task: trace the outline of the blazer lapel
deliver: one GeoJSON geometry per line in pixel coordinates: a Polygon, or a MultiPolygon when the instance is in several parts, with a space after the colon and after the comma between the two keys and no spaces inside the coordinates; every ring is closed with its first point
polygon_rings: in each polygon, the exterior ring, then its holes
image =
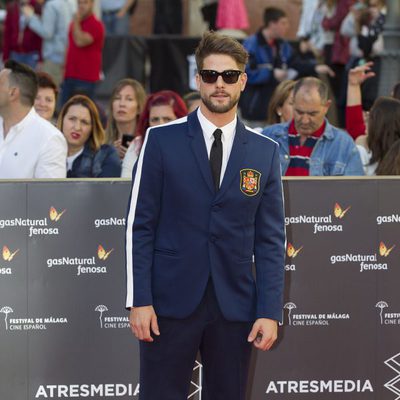
{"type": "Polygon", "coordinates": [[[236,131],[232,148],[227,165],[220,189],[217,194],[217,197],[223,196],[223,195],[229,187],[235,177],[239,177],[240,171],[241,166],[246,153],[247,133],[245,128],[242,122],[238,118],[236,129],[236,131]]]}
{"type": "Polygon", "coordinates": [[[207,150],[201,126],[198,120],[196,111],[188,115],[188,134],[191,138],[190,145],[197,163],[200,169],[204,179],[211,192],[215,194],[215,192],[207,150]]]}

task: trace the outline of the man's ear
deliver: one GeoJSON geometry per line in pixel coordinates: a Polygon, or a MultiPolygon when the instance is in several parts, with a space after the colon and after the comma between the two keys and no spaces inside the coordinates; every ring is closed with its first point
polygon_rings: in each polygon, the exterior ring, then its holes
{"type": "Polygon", "coordinates": [[[9,89],[10,97],[10,101],[15,101],[19,99],[20,97],[20,89],[16,86],[14,86],[9,89]]]}
{"type": "Polygon", "coordinates": [[[328,99],[325,104],[326,109],[326,113],[328,111],[332,103],[332,100],[328,99]]]}
{"type": "Polygon", "coordinates": [[[199,74],[197,72],[195,77],[196,81],[197,90],[200,91],[200,80],[201,78],[199,74]]]}
{"type": "Polygon", "coordinates": [[[248,77],[247,79],[247,75],[244,71],[244,73],[242,73],[240,77],[241,89],[242,93],[244,91],[247,81],[248,77]]]}

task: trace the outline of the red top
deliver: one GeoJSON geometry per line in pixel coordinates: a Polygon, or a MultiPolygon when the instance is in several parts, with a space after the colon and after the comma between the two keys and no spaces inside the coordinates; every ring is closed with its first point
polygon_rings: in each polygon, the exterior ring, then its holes
{"type": "Polygon", "coordinates": [[[300,142],[300,135],[297,133],[293,119],[289,126],[288,133],[289,145],[290,161],[289,166],[286,172],[285,176],[309,176],[309,161],[313,150],[316,143],[323,133],[326,125],[325,121],[319,129],[306,139],[302,145],[300,142]]]}
{"type": "MultiPolygon", "coordinates": [[[[20,25],[20,8],[18,2],[15,1],[8,4],[6,17],[4,22],[3,53],[3,60],[6,61],[8,60],[12,51],[19,53],[41,52],[42,39],[35,33],[27,27],[24,30],[22,35],[19,35],[20,25]]],[[[34,7],[36,14],[40,14],[41,7],[34,0],[30,0],[30,4],[34,7]]]]}
{"type": "Polygon", "coordinates": [[[99,81],[102,64],[102,52],[104,41],[105,32],[103,23],[92,14],[81,22],[81,29],[92,36],[94,40],[90,45],[79,47],[75,44],[72,32],[73,28],[73,21],[70,25],[69,30],[69,40],[66,58],[65,73],[65,78],[72,78],[92,82],[99,81]]]}
{"type": "Polygon", "coordinates": [[[352,106],[346,106],[346,130],[354,140],[359,136],[366,134],[366,128],[363,117],[362,110],[362,105],[356,105],[352,106]]]}

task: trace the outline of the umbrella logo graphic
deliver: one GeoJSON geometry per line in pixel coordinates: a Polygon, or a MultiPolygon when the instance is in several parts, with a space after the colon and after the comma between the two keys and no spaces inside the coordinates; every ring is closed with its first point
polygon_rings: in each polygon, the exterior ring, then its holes
{"type": "Polygon", "coordinates": [[[114,249],[109,250],[111,251],[106,251],[102,245],[99,245],[97,254],[99,259],[104,261],[105,260],[106,260],[113,251],[114,249]]]}
{"type": "Polygon", "coordinates": [[[339,219],[342,219],[347,212],[348,212],[351,207],[352,206],[350,206],[343,210],[341,206],[337,203],[335,203],[334,210],[334,216],[339,219]]]}
{"type": "Polygon", "coordinates": [[[10,307],[6,306],[0,309],[0,312],[5,314],[5,322],[6,330],[8,330],[8,314],[12,313],[13,311],[14,310],[10,307]]]}
{"type": "Polygon", "coordinates": [[[383,323],[383,309],[388,307],[388,303],[387,303],[384,301],[379,301],[375,306],[376,308],[380,308],[380,318],[381,326],[383,323]]]}
{"type": "Polygon", "coordinates": [[[6,261],[10,262],[19,251],[19,249],[18,249],[14,251],[10,251],[10,250],[7,246],[3,246],[2,253],[3,260],[6,261]]]}
{"type": "Polygon", "coordinates": [[[52,206],[49,211],[49,216],[51,221],[57,222],[66,211],[66,209],[62,210],[64,211],[59,212],[52,206]]]}
{"type": "Polygon", "coordinates": [[[103,322],[102,320],[103,312],[108,311],[108,308],[104,305],[98,305],[95,309],[95,311],[99,312],[100,314],[99,318],[100,322],[100,325],[102,329],[103,327],[103,322]]]}
{"type": "Polygon", "coordinates": [[[292,325],[291,314],[292,310],[297,308],[296,304],[292,302],[289,302],[284,305],[284,309],[288,309],[289,311],[288,310],[289,325],[292,325]]]}
{"type": "Polygon", "coordinates": [[[287,248],[287,256],[291,258],[295,258],[298,254],[303,248],[303,246],[299,247],[301,248],[295,249],[295,247],[290,243],[288,243],[287,248]]]}
{"type": "Polygon", "coordinates": [[[380,242],[379,248],[379,252],[380,256],[385,257],[387,257],[393,249],[394,249],[395,245],[392,246],[388,249],[384,242],[380,242]]]}

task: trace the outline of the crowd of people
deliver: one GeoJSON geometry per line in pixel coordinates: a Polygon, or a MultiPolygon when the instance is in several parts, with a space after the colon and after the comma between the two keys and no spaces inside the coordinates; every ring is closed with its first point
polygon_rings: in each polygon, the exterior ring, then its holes
{"type": "MultiPolygon", "coordinates": [[[[119,177],[130,178],[149,128],[181,118],[196,110],[202,99],[197,91],[182,96],[170,90],[147,94],[142,84],[131,78],[123,78],[115,85],[106,112],[95,101],[95,86],[101,75],[102,51],[106,34],[126,33],[128,14],[136,4],[135,0],[102,1],[103,19],[97,18],[94,12],[94,0],[78,0],[75,11],[67,0],[31,0],[9,2],[5,23],[3,56],[5,64],[0,76],[0,179],[86,177],[119,177]]],[[[298,47],[285,40],[289,22],[285,12],[275,6],[264,9],[264,23],[256,33],[244,39],[243,44],[250,57],[246,66],[247,84],[240,97],[239,114],[248,125],[279,143],[282,174],[290,176],[329,175],[392,175],[400,172],[400,157],[397,150],[400,146],[400,85],[396,85],[388,97],[378,97],[377,92],[385,8],[384,0],[304,0],[298,31],[298,47]]],[[[223,71],[223,85],[229,85],[235,80],[234,71],[223,71]]],[[[219,78],[203,71],[203,79],[219,78]]]]}

